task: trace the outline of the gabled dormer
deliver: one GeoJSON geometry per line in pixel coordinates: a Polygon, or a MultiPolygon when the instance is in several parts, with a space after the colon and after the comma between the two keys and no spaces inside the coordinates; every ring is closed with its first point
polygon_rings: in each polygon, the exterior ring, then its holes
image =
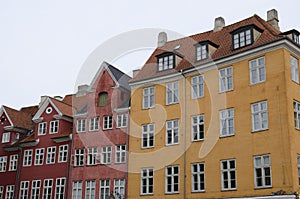
{"type": "Polygon", "coordinates": [[[288,38],[294,42],[294,43],[299,44],[300,44],[299,39],[299,35],[300,35],[299,31],[298,31],[294,29],[291,30],[283,33],[281,34],[285,36],[288,38]]]}
{"type": "Polygon", "coordinates": [[[259,38],[263,31],[263,30],[254,25],[247,25],[249,26],[244,26],[237,29],[231,32],[232,36],[232,45],[234,50],[247,46],[251,45],[259,38]]]}
{"type": "Polygon", "coordinates": [[[176,67],[182,59],[182,56],[175,52],[165,52],[156,56],[157,60],[157,71],[163,71],[172,69],[176,68],[176,67]]]}
{"type": "Polygon", "coordinates": [[[219,46],[210,41],[203,41],[194,45],[195,47],[195,62],[204,60],[208,58],[215,52],[218,47],[219,46]]]}

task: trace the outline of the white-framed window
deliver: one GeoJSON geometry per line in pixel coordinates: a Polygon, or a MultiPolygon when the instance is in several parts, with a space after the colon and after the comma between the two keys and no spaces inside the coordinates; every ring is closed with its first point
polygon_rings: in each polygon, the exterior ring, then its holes
{"type": "Polygon", "coordinates": [[[99,124],[100,118],[98,117],[92,117],[94,118],[90,118],[89,130],[92,131],[98,131],[99,129],[99,124]]]}
{"type": "Polygon", "coordinates": [[[162,57],[158,58],[158,71],[161,71],[170,69],[174,68],[174,55],[169,55],[162,57]]]}
{"type": "Polygon", "coordinates": [[[127,127],[128,114],[121,114],[117,115],[117,128],[123,128],[127,127]]]}
{"type": "Polygon", "coordinates": [[[155,106],[155,87],[147,87],[149,88],[144,88],[143,91],[143,109],[147,109],[152,108],[155,106]]]}
{"type": "Polygon", "coordinates": [[[170,145],[179,144],[179,120],[171,120],[166,122],[166,145],[170,145]]]}
{"type": "Polygon", "coordinates": [[[293,102],[294,110],[294,120],[295,128],[298,130],[300,130],[300,103],[296,101],[293,102]]]}
{"type": "Polygon", "coordinates": [[[292,79],[294,82],[299,83],[299,74],[298,63],[298,59],[294,58],[296,57],[290,56],[290,60],[291,70],[292,79]]]}
{"type": "Polygon", "coordinates": [[[96,186],[95,188],[96,181],[94,180],[90,180],[86,181],[85,197],[85,199],[95,199],[95,190],[96,186]]]}
{"type": "Polygon", "coordinates": [[[111,146],[104,146],[103,148],[102,146],[101,159],[101,163],[104,164],[111,164],[112,148],[111,146]]]}
{"type": "Polygon", "coordinates": [[[195,163],[193,164],[192,165],[192,192],[201,192],[205,191],[205,164],[203,163],[195,163]]]}
{"type": "Polygon", "coordinates": [[[233,67],[229,66],[231,67],[224,68],[219,70],[219,91],[220,93],[229,91],[233,90],[233,67]]]}
{"type": "Polygon", "coordinates": [[[59,121],[57,120],[53,120],[55,121],[51,121],[50,124],[50,132],[49,133],[51,134],[58,133],[59,125],[59,121]]]}
{"type": "Polygon", "coordinates": [[[206,44],[197,44],[196,47],[196,61],[204,60],[204,59],[208,58],[208,45],[206,44]]]}
{"type": "Polygon", "coordinates": [[[0,186],[0,199],[4,199],[3,194],[4,190],[4,186],[0,186]]]}
{"type": "Polygon", "coordinates": [[[233,35],[233,45],[234,49],[237,49],[245,46],[250,45],[253,43],[253,39],[251,38],[253,38],[252,33],[253,35],[253,30],[250,28],[245,30],[240,31],[233,35]]]}
{"type": "Polygon", "coordinates": [[[66,178],[57,178],[56,180],[55,195],[55,199],[64,199],[65,193],[66,178]]]}
{"type": "Polygon", "coordinates": [[[41,180],[34,180],[32,181],[31,194],[31,199],[38,199],[40,198],[40,194],[41,180]]]}
{"type": "Polygon", "coordinates": [[[221,163],[221,184],[222,190],[235,190],[236,188],[236,163],[235,159],[231,159],[229,160],[222,160],[221,163]]]}
{"type": "Polygon", "coordinates": [[[19,198],[20,199],[28,199],[29,182],[30,181],[21,181],[20,185],[19,198]]]}
{"type": "Polygon", "coordinates": [[[43,123],[39,123],[38,126],[38,135],[45,135],[47,130],[47,122],[41,122],[43,123]]]}
{"type": "Polygon", "coordinates": [[[43,190],[43,199],[52,199],[52,191],[53,183],[53,179],[44,179],[43,190]]]}
{"type": "Polygon", "coordinates": [[[167,83],[166,86],[166,103],[167,105],[174,104],[178,103],[179,99],[178,100],[179,94],[179,82],[177,81],[175,82],[167,83]]]}
{"type": "Polygon", "coordinates": [[[98,153],[98,148],[96,147],[90,147],[88,148],[87,161],[87,165],[96,165],[96,160],[98,153]]]}
{"type": "Polygon", "coordinates": [[[234,135],[234,109],[232,108],[230,109],[221,110],[219,113],[220,113],[220,137],[223,137],[230,136],[234,135]]]}
{"type": "Polygon", "coordinates": [[[191,80],[191,87],[192,99],[196,99],[199,98],[204,97],[204,77],[203,75],[199,75],[199,76],[192,77],[191,80]]]}
{"type": "Polygon", "coordinates": [[[142,125],[142,148],[150,148],[154,147],[154,128],[155,128],[154,124],[146,124],[142,125]]]}
{"type": "Polygon", "coordinates": [[[24,150],[24,153],[23,166],[31,166],[32,162],[32,160],[33,150],[31,149],[27,149],[29,150],[24,150]]]}
{"type": "Polygon", "coordinates": [[[204,114],[199,114],[201,115],[192,116],[192,120],[191,118],[192,124],[192,141],[199,141],[204,139],[205,132],[204,127],[204,114]]]}
{"type": "Polygon", "coordinates": [[[78,148],[80,149],[75,149],[74,165],[75,166],[84,166],[84,158],[85,160],[84,156],[85,158],[84,152],[84,148],[78,148]]]}
{"type": "Polygon", "coordinates": [[[118,198],[125,199],[125,179],[114,179],[114,194],[115,198],[118,198]]]}
{"type": "Polygon", "coordinates": [[[140,194],[143,195],[153,194],[154,192],[154,172],[153,168],[144,168],[142,169],[141,170],[141,177],[140,182],[141,180],[140,194]]]}
{"type": "Polygon", "coordinates": [[[179,193],[179,185],[180,187],[179,181],[180,183],[179,174],[180,170],[179,166],[169,166],[165,168],[165,193],[169,194],[178,193],[179,193]]]}
{"type": "Polygon", "coordinates": [[[56,151],[56,146],[51,146],[53,147],[48,147],[47,149],[47,153],[46,164],[53,164],[55,163],[56,151]]]}
{"type": "Polygon", "coordinates": [[[7,156],[1,156],[0,159],[0,172],[5,172],[6,170],[7,160],[7,156]]]}
{"type": "Polygon", "coordinates": [[[255,186],[257,188],[265,188],[270,187],[272,186],[272,182],[271,165],[271,159],[269,154],[265,154],[267,155],[254,156],[254,168],[255,186]]]}
{"type": "Polygon", "coordinates": [[[72,186],[72,199],[82,199],[82,181],[73,181],[72,186]]]}
{"type": "Polygon", "coordinates": [[[255,103],[251,105],[252,117],[252,130],[253,132],[257,131],[264,130],[268,129],[268,114],[267,101],[260,101],[262,102],[255,103]]]}
{"type": "Polygon", "coordinates": [[[103,119],[103,130],[105,130],[112,129],[113,123],[113,116],[104,116],[103,119]]]}
{"type": "Polygon", "coordinates": [[[34,165],[43,165],[44,157],[44,148],[37,148],[39,149],[35,149],[35,158],[34,165]]]}
{"type": "Polygon", "coordinates": [[[266,80],[266,70],[265,61],[265,57],[262,57],[249,61],[250,69],[250,83],[251,85],[263,82],[267,81],[266,80]]]}
{"type": "Polygon", "coordinates": [[[16,171],[17,170],[18,160],[18,154],[15,154],[10,156],[9,171],[16,171]]]}
{"type": "Polygon", "coordinates": [[[300,156],[298,153],[297,157],[298,167],[298,184],[300,187],[300,156]]]}
{"type": "Polygon", "coordinates": [[[86,119],[78,119],[77,122],[77,131],[78,133],[85,132],[86,132],[86,119]]]}
{"type": "Polygon", "coordinates": [[[14,190],[15,186],[13,185],[8,185],[7,184],[6,189],[5,199],[14,199],[14,190]]]}
{"type": "Polygon", "coordinates": [[[126,161],[126,145],[119,145],[115,146],[115,163],[125,163],[126,161]]]}
{"type": "Polygon", "coordinates": [[[67,162],[68,160],[68,145],[62,145],[60,146],[59,146],[58,161],[58,163],[67,162]]]}
{"type": "Polygon", "coordinates": [[[9,143],[10,141],[10,134],[12,133],[8,132],[6,132],[2,134],[2,143],[9,143]]]}
{"type": "Polygon", "coordinates": [[[105,180],[100,180],[100,199],[108,199],[110,195],[110,180],[108,179],[103,179],[105,180]]]}

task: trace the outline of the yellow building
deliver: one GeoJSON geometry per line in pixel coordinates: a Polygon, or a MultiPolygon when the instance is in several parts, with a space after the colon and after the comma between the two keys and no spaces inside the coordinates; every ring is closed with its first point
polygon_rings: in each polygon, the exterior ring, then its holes
{"type": "Polygon", "coordinates": [[[300,55],[299,32],[295,30],[280,32],[278,24],[278,14],[276,10],[270,10],[266,21],[256,15],[225,27],[224,18],[216,18],[214,30],[167,42],[166,33],[160,33],[157,48],[145,64],[130,83],[132,90],[130,133],[129,144],[128,199],[142,198],[148,199],[177,198],[189,199],[208,198],[295,198],[299,189],[300,153],[300,109],[299,62],[300,55]]]}

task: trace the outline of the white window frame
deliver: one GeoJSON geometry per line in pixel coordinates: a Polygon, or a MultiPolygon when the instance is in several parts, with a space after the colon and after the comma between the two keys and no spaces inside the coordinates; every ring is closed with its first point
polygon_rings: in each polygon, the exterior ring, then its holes
{"type": "Polygon", "coordinates": [[[107,116],[109,115],[105,116],[103,116],[103,130],[109,130],[113,128],[113,116],[111,115],[107,116]]]}
{"type": "Polygon", "coordinates": [[[191,121],[192,126],[191,127],[191,136],[192,142],[196,141],[200,141],[204,140],[205,134],[205,125],[204,114],[202,114],[198,115],[192,116],[191,121]]]}
{"type": "Polygon", "coordinates": [[[90,118],[89,129],[89,131],[98,131],[99,129],[99,127],[100,117],[92,117],[94,118],[90,118]]]}
{"type": "Polygon", "coordinates": [[[268,188],[272,187],[272,175],[271,162],[271,158],[269,154],[265,154],[265,155],[254,156],[254,176],[255,188],[268,188]],[[262,183],[261,187],[260,184],[259,186],[257,181],[259,177],[260,176],[257,176],[256,168],[257,169],[259,169],[262,176],[261,177],[262,183]],[[267,176],[267,171],[266,173],[267,168],[269,170],[270,176],[267,176]],[[270,184],[267,184],[267,178],[269,178],[270,182],[270,184]],[[260,165],[257,164],[256,160],[260,162],[259,163],[260,165]],[[266,158],[268,158],[269,159],[267,163],[266,158]]]}
{"type": "Polygon", "coordinates": [[[231,91],[233,90],[233,67],[231,66],[219,70],[219,92],[221,93],[231,91]]]}
{"type": "Polygon", "coordinates": [[[178,144],[180,143],[179,139],[180,140],[179,120],[168,120],[170,121],[166,121],[166,145],[169,146],[178,144]],[[177,141],[176,139],[177,136],[177,141]]]}
{"type": "Polygon", "coordinates": [[[96,189],[96,181],[94,180],[87,180],[86,182],[85,195],[85,199],[95,199],[96,189]]]}
{"type": "Polygon", "coordinates": [[[4,199],[3,194],[4,190],[4,186],[0,186],[0,199],[4,199]]]}
{"type": "Polygon", "coordinates": [[[127,127],[128,115],[129,114],[118,114],[117,117],[117,128],[123,128],[127,127]]]}
{"type": "Polygon", "coordinates": [[[40,197],[40,196],[41,180],[34,180],[32,181],[31,192],[31,199],[39,199],[40,197]]]}
{"type": "Polygon", "coordinates": [[[208,44],[197,44],[196,47],[196,61],[200,61],[208,58],[208,44]]]}
{"type": "Polygon", "coordinates": [[[110,195],[110,180],[108,179],[101,179],[100,182],[100,193],[99,195],[100,199],[108,199],[110,195]]]}
{"type": "Polygon", "coordinates": [[[87,165],[91,166],[92,165],[96,165],[96,161],[98,154],[98,148],[96,147],[89,147],[87,153],[88,151],[87,158],[87,165]]]}
{"type": "Polygon", "coordinates": [[[290,56],[290,60],[291,72],[292,81],[297,82],[295,83],[299,83],[299,64],[298,59],[294,58],[296,57],[290,56]]]}
{"type": "Polygon", "coordinates": [[[87,132],[86,131],[86,119],[84,118],[80,119],[78,119],[77,122],[77,133],[87,132]]]}
{"type": "Polygon", "coordinates": [[[115,198],[120,198],[124,199],[125,197],[125,189],[126,185],[124,184],[126,184],[125,179],[114,179],[114,194],[115,198]]]}
{"type": "Polygon", "coordinates": [[[235,134],[234,125],[234,109],[232,108],[228,109],[222,110],[219,111],[220,119],[220,137],[234,136],[233,135],[235,134]]]}
{"type": "Polygon", "coordinates": [[[29,191],[29,181],[21,181],[20,183],[19,198],[20,199],[28,199],[29,191]]]}
{"type": "Polygon", "coordinates": [[[44,159],[44,153],[45,149],[43,148],[38,148],[36,149],[35,150],[35,156],[34,165],[43,165],[44,159]]]}
{"type": "Polygon", "coordinates": [[[116,145],[115,148],[115,163],[126,163],[126,155],[127,157],[126,145],[116,145]]]}
{"type": "Polygon", "coordinates": [[[1,156],[0,159],[0,172],[6,172],[7,162],[7,156],[1,156]]]}
{"type": "Polygon", "coordinates": [[[194,163],[191,165],[191,169],[192,173],[191,172],[192,186],[192,192],[204,192],[205,190],[205,163],[201,162],[203,163],[194,163]]]}
{"type": "Polygon", "coordinates": [[[74,162],[74,166],[84,166],[85,158],[85,153],[84,148],[77,148],[76,150],[75,148],[74,162]]]}
{"type": "Polygon", "coordinates": [[[59,120],[53,120],[55,121],[51,121],[50,124],[49,134],[53,134],[58,133],[59,127],[59,120]]]}
{"type": "Polygon", "coordinates": [[[236,49],[244,47],[252,44],[253,42],[253,38],[252,40],[253,34],[253,30],[250,28],[242,31],[240,31],[233,35],[233,48],[236,49]]]}
{"type": "Polygon", "coordinates": [[[154,147],[155,133],[154,135],[155,129],[155,124],[146,124],[142,125],[142,137],[141,144],[143,149],[149,148],[153,148],[154,147]]]}
{"type": "Polygon", "coordinates": [[[237,189],[236,164],[236,160],[234,159],[231,159],[227,160],[222,160],[220,161],[221,173],[221,187],[222,191],[232,190],[236,190],[237,189]],[[234,174],[234,175],[231,174],[235,173],[234,174]],[[232,164],[233,162],[233,166],[232,164]]]}
{"type": "Polygon", "coordinates": [[[152,168],[143,168],[141,169],[140,180],[140,194],[143,195],[152,195],[154,192],[154,169],[152,168]]]}
{"type": "Polygon", "coordinates": [[[68,150],[69,146],[67,144],[65,145],[60,145],[59,148],[58,159],[58,163],[60,163],[67,162],[68,160],[68,150]]]}
{"type": "Polygon", "coordinates": [[[260,102],[259,102],[251,104],[252,120],[252,132],[262,131],[263,130],[267,130],[268,128],[268,105],[267,101],[262,101],[260,102]],[[258,123],[258,127],[256,127],[255,123],[258,123]],[[256,111],[256,107],[255,109],[256,105],[257,106],[257,110],[256,111]],[[264,117],[265,114],[265,119],[264,117]]]}
{"type": "Polygon", "coordinates": [[[46,135],[47,129],[47,122],[42,122],[38,124],[38,136],[45,135],[46,135]]]}
{"type": "Polygon", "coordinates": [[[142,103],[143,109],[147,109],[154,108],[155,106],[155,87],[147,87],[149,88],[144,88],[143,91],[143,101],[142,103]]]}
{"type": "Polygon", "coordinates": [[[82,199],[82,190],[83,186],[82,185],[82,181],[73,181],[72,186],[72,199],[82,199]]]}
{"type": "Polygon", "coordinates": [[[191,91],[192,99],[196,99],[204,97],[204,75],[198,75],[200,76],[195,76],[191,78],[191,91]]]}
{"type": "Polygon", "coordinates": [[[293,104],[294,108],[294,122],[295,120],[294,124],[296,129],[299,130],[300,130],[300,102],[294,100],[293,104]]]}
{"type": "Polygon", "coordinates": [[[266,70],[265,57],[260,57],[249,61],[250,75],[250,85],[253,85],[261,83],[266,81],[266,70]],[[255,76],[252,75],[255,74],[255,76]]]}
{"type": "Polygon", "coordinates": [[[179,193],[180,189],[180,166],[178,165],[174,165],[176,166],[169,166],[165,167],[165,193],[168,194],[175,194],[179,193]],[[170,179],[171,183],[170,185],[172,189],[168,190],[168,179],[170,179]],[[177,188],[179,190],[175,190],[176,187],[174,186],[176,185],[175,181],[179,182],[178,183],[177,188]],[[171,169],[171,171],[169,174],[168,169],[171,169]],[[176,174],[175,167],[177,171],[177,173],[176,174]]]}
{"type": "Polygon", "coordinates": [[[9,171],[16,171],[17,170],[18,160],[18,154],[15,154],[10,156],[9,171]]]}
{"type": "Polygon", "coordinates": [[[50,146],[52,147],[48,147],[47,150],[46,164],[55,164],[56,154],[56,146],[50,146]]]}
{"type": "Polygon", "coordinates": [[[111,164],[112,154],[112,146],[103,146],[101,152],[101,164],[111,164]]]}
{"type": "Polygon", "coordinates": [[[43,199],[52,199],[52,193],[53,183],[53,179],[44,179],[43,188],[43,199]]]}
{"type": "Polygon", "coordinates": [[[64,199],[65,197],[65,190],[66,182],[66,178],[62,177],[64,178],[56,178],[55,194],[55,199],[64,199]]]}
{"type": "Polygon", "coordinates": [[[6,132],[2,134],[2,143],[9,143],[10,141],[10,137],[11,133],[10,132],[6,132]]]}
{"type": "Polygon", "coordinates": [[[32,165],[32,161],[33,151],[32,149],[27,149],[29,150],[24,150],[23,167],[24,165],[24,167],[26,166],[30,166],[32,165]]]}
{"type": "Polygon", "coordinates": [[[6,189],[5,199],[14,199],[14,191],[15,185],[8,185],[7,184],[6,189]]]}
{"type": "Polygon", "coordinates": [[[158,71],[162,71],[170,69],[173,69],[174,67],[175,57],[172,53],[172,55],[168,55],[158,58],[158,71]]]}
{"type": "Polygon", "coordinates": [[[179,103],[179,81],[174,81],[176,82],[171,82],[166,84],[166,105],[176,104],[179,103]]]}

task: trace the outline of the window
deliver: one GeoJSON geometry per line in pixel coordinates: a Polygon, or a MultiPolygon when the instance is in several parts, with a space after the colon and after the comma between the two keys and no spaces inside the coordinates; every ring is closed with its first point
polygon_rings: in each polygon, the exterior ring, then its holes
{"type": "Polygon", "coordinates": [[[114,194],[115,198],[119,198],[124,199],[125,197],[125,179],[114,179],[114,194]]]}
{"type": "Polygon", "coordinates": [[[43,199],[52,199],[52,193],[53,179],[46,179],[44,180],[43,191],[43,199]]]}
{"type": "Polygon", "coordinates": [[[8,185],[7,184],[6,189],[5,199],[14,199],[14,185],[8,185]]]}
{"type": "Polygon", "coordinates": [[[267,81],[266,80],[266,73],[265,62],[265,58],[263,57],[261,57],[250,61],[249,63],[250,65],[250,83],[251,85],[263,82],[267,81]]]}
{"type": "Polygon", "coordinates": [[[111,159],[112,147],[110,146],[105,146],[103,147],[102,147],[101,162],[103,164],[109,164],[111,163],[111,159]]]}
{"type": "Polygon", "coordinates": [[[154,124],[144,124],[146,125],[142,125],[142,148],[149,148],[154,147],[154,124]]]}
{"type": "Polygon", "coordinates": [[[84,148],[79,148],[81,149],[75,149],[75,155],[74,166],[83,166],[84,164],[84,148]]]}
{"type": "Polygon", "coordinates": [[[128,115],[126,114],[119,114],[121,115],[117,115],[117,128],[125,128],[127,125],[127,119],[128,115]]]}
{"type": "Polygon", "coordinates": [[[32,182],[31,195],[31,199],[38,199],[40,198],[40,194],[41,180],[33,180],[32,182]]]}
{"type": "Polygon", "coordinates": [[[108,102],[108,93],[106,92],[103,92],[99,93],[99,99],[98,106],[106,106],[108,102]]]}
{"type": "Polygon", "coordinates": [[[78,119],[77,122],[77,131],[78,133],[83,132],[87,131],[86,130],[86,119],[78,119]]]}
{"type": "Polygon", "coordinates": [[[87,161],[87,165],[96,165],[96,160],[98,153],[98,148],[96,147],[92,147],[88,148],[88,154],[87,161]]]}
{"type": "Polygon", "coordinates": [[[166,103],[167,105],[172,104],[178,103],[179,89],[179,83],[177,80],[176,82],[168,83],[166,85],[166,103]]]}
{"type": "Polygon", "coordinates": [[[298,130],[300,130],[300,103],[296,101],[293,102],[294,108],[294,114],[295,128],[298,130]]]}
{"type": "Polygon", "coordinates": [[[6,170],[7,160],[7,156],[3,156],[1,157],[0,158],[0,172],[5,172],[6,170]]]}
{"type": "MultiPolygon", "coordinates": [[[[16,171],[17,169],[18,158],[18,154],[14,154],[16,155],[11,155],[10,158],[9,171],[16,171]]],[[[1,199],[1,196],[0,198],[1,199]]]]}
{"type": "Polygon", "coordinates": [[[63,145],[59,146],[58,162],[60,163],[69,161],[68,160],[68,145],[63,145]]]}
{"type": "Polygon", "coordinates": [[[298,60],[292,56],[290,56],[290,62],[291,68],[292,80],[297,83],[299,83],[299,75],[298,64],[298,60]]]}
{"type": "Polygon", "coordinates": [[[270,155],[262,155],[260,156],[255,156],[254,159],[254,165],[255,183],[255,187],[258,188],[263,188],[270,187],[272,186],[271,171],[271,162],[270,155]]]}
{"type": "Polygon", "coordinates": [[[226,67],[228,68],[220,69],[219,72],[219,92],[225,92],[233,90],[233,68],[231,67],[226,67]]]}
{"type": "Polygon", "coordinates": [[[264,130],[268,129],[268,118],[267,105],[267,101],[263,101],[251,105],[252,115],[252,131],[257,131],[264,130]]]}
{"type": "Polygon", "coordinates": [[[171,193],[179,193],[179,166],[168,166],[167,168],[166,166],[165,173],[166,178],[165,183],[165,192],[170,194],[171,193]]]}
{"type": "Polygon", "coordinates": [[[237,49],[245,46],[250,45],[253,43],[253,29],[249,28],[247,29],[245,29],[241,31],[239,31],[234,34],[233,35],[233,45],[234,49],[237,49]]]}
{"type": "Polygon", "coordinates": [[[66,178],[57,178],[56,181],[55,195],[55,199],[64,199],[65,191],[66,178]]]}
{"type": "Polygon", "coordinates": [[[198,76],[196,76],[191,78],[192,88],[191,86],[192,90],[192,99],[194,99],[204,97],[204,76],[202,75],[198,76]]]}
{"type": "Polygon", "coordinates": [[[172,121],[167,121],[166,124],[166,145],[170,145],[179,144],[179,120],[170,120],[172,121]]]}
{"type": "Polygon", "coordinates": [[[153,194],[154,190],[154,173],[153,168],[145,168],[141,170],[141,190],[140,188],[141,195],[153,194]]]}
{"type": "Polygon", "coordinates": [[[300,156],[299,154],[297,158],[298,166],[298,183],[300,187],[300,156]]]}
{"type": "Polygon", "coordinates": [[[3,194],[4,190],[4,186],[0,186],[0,199],[4,199],[3,194]]]}
{"type": "Polygon", "coordinates": [[[19,199],[28,199],[28,193],[29,185],[29,181],[21,181],[20,186],[20,192],[19,196],[20,195],[19,199]]]}
{"type": "Polygon", "coordinates": [[[162,57],[159,57],[158,60],[158,71],[161,71],[170,69],[174,68],[175,64],[174,63],[174,55],[166,55],[162,57]]]}
{"type": "Polygon", "coordinates": [[[47,150],[47,160],[46,164],[54,164],[55,162],[56,150],[56,146],[52,146],[54,147],[48,147],[47,150]]]}
{"type": "Polygon", "coordinates": [[[7,133],[3,133],[2,136],[2,143],[6,143],[10,142],[10,132],[5,132],[7,133]]]}
{"type": "Polygon", "coordinates": [[[229,160],[222,160],[221,163],[221,174],[222,186],[222,190],[235,190],[236,188],[236,161],[233,159],[229,160]]]}
{"type": "Polygon", "coordinates": [[[115,157],[115,163],[125,163],[126,161],[126,145],[118,145],[116,146],[115,157]]]}
{"type": "Polygon", "coordinates": [[[38,128],[38,135],[45,135],[46,133],[47,127],[47,123],[45,122],[41,122],[43,123],[39,123],[38,128]]]}
{"type": "Polygon", "coordinates": [[[111,116],[104,116],[103,119],[103,130],[113,129],[112,128],[113,117],[111,116]]]}
{"type": "Polygon", "coordinates": [[[100,180],[100,199],[108,199],[110,195],[110,180],[100,180]]]}
{"type": "Polygon", "coordinates": [[[204,59],[208,58],[208,45],[206,44],[197,44],[196,47],[196,61],[204,60],[204,59]]]}
{"type": "Polygon", "coordinates": [[[204,128],[204,116],[202,113],[201,115],[193,116],[192,119],[192,141],[196,141],[203,140],[204,138],[204,133],[205,135],[204,128]]]}
{"type": "Polygon", "coordinates": [[[25,150],[24,153],[23,166],[31,166],[32,162],[32,156],[33,150],[31,149],[29,150],[25,150]]]}
{"type": "Polygon", "coordinates": [[[220,136],[222,137],[234,135],[234,110],[232,107],[231,109],[221,110],[220,113],[220,136]]]}
{"type": "Polygon", "coordinates": [[[82,199],[82,181],[75,181],[73,182],[72,191],[72,199],[82,199]]]}
{"type": "Polygon", "coordinates": [[[144,88],[143,91],[143,109],[147,109],[152,108],[155,106],[155,87],[151,87],[147,88],[144,88]]]}
{"type": "Polygon", "coordinates": [[[192,191],[195,192],[201,192],[205,191],[205,167],[204,163],[196,163],[192,164],[192,191]]]}
{"type": "Polygon", "coordinates": [[[90,123],[89,130],[92,131],[98,131],[99,129],[99,122],[100,118],[99,117],[95,117],[90,119],[90,123]]]}
{"type": "Polygon", "coordinates": [[[36,149],[35,152],[35,160],[34,165],[41,165],[43,164],[44,156],[44,148],[38,148],[40,149],[36,149]]]}
{"type": "Polygon", "coordinates": [[[87,181],[86,182],[86,186],[85,195],[85,199],[95,199],[95,184],[96,184],[95,180],[89,180],[87,181]]]}
{"type": "Polygon", "coordinates": [[[58,120],[54,120],[56,121],[51,121],[50,124],[50,132],[48,133],[53,134],[58,132],[59,122],[58,120]]]}

